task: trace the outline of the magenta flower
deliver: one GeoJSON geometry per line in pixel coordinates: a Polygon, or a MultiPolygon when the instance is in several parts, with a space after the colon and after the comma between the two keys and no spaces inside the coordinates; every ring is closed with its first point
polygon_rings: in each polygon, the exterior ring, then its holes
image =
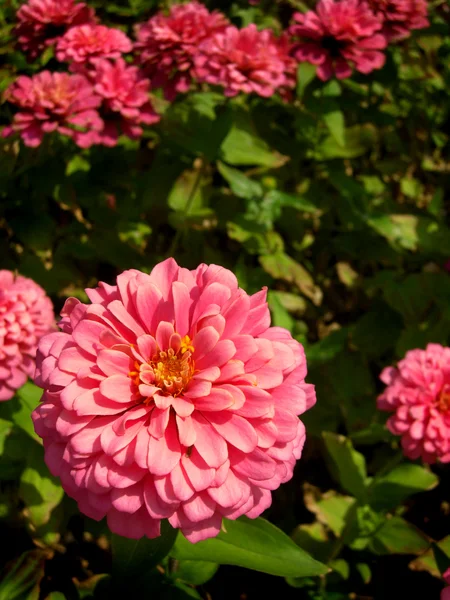
{"type": "Polygon", "coordinates": [[[94,11],[84,3],[73,0],[29,0],[20,7],[17,13],[18,24],[15,30],[19,46],[34,60],[46,47],[51,45],[72,26],[94,22],[94,11]]]}
{"type": "Polygon", "coordinates": [[[200,46],[198,55],[195,57],[196,77],[200,81],[224,87],[226,96],[235,96],[241,92],[248,94],[252,92],[264,97],[270,97],[279,89],[288,85],[290,81],[287,75],[287,57],[283,50],[282,42],[278,44],[271,30],[258,31],[256,25],[252,24],[240,30],[235,27],[231,26],[209,38],[200,46]]]}
{"type": "Polygon", "coordinates": [[[93,61],[94,69],[86,71],[86,75],[91,79],[96,94],[103,100],[100,111],[104,126],[97,136],[97,143],[112,147],[116,145],[118,138],[121,133],[133,139],[139,138],[143,134],[142,124],[151,125],[158,121],[160,117],[154,110],[149,98],[150,81],[143,76],[138,67],[127,65],[124,59],[120,58],[115,61],[111,61],[107,59],[97,59],[93,61]]]}
{"type": "Polygon", "coordinates": [[[223,517],[234,519],[244,514],[253,519],[271,504],[271,491],[290,478],[305,441],[305,429],[298,417],[315,403],[314,386],[305,383],[306,363],[303,347],[283,328],[271,327],[265,289],[251,297],[238,286],[235,275],[220,266],[203,264],[193,271],[179,267],[172,258],[155,266],[150,275],[134,270],[124,271],[113,286],[101,283],[98,288],[86,290],[92,303],[88,306],[71,297],[64,306],[60,326],[62,331],[48,335],[40,342],[36,382],[45,389],[41,404],[33,413],[35,428],[44,441],[46,461],[52,473],[60,477],[65,491],[77,501],[82,512],[97,520],[106,515],[111,531],[130,538],[159,536],[161,519],[166,519],[192,542],[218,535],[223,517]]]}
{"type": "Polygon", "coordinates": [[[186,4],[179,4],[172,7],[168,16],[160,13],[149,19],[147,23],[139,24],[136,29],[137,39],[135,46],[138,53],[140,63],[145,69],[152,82],[152,87],[157,88],[161,86],[167,99],[172,100],[177,94],[187,92],[192,80],[192,72],[194,65],[194,58],[197,54],[200,43],[217,32],[222,30],[229,24],[225,16],[217,12],[210,13],[202,4],[194,1],[186,4]]]}
{"type": "Polygon", "coordinates": [[[74,139],[75,143],[82,147],[87,147],[95,143],[96,133],[104,127],[96,109],[101,104],[101,99],[95,94],[92,86],[84,76],[78,74],[72,75],[65,73],[52,73],[48,71],[43,71],[31,77],[21,76],[5,91],[5,99],[19,107],[19,111],[15,114],[13,124],[4,128],[2,134],[4,138],[16,132],[20,133],[25,145],[33,147],[39,146],[45,133],[57,131],[74,139]]]}
{"type": "Polygon", "coordinates": [[[382,51],[387,45],[385,37],[380,33],[382,26],[381,20],[373,14],[366,2],[358,0],[319,0],[315,11],[309,11],[305,14],[295,13],[294,18],[296,23],[290,26],[290,33],[297,41],[293,49],[293,56],[300,62],[308,62],[317,66],[317,76],[324,81],[335,75],[339,80],[351,76],[353,69],[365,74],[382,67],[385,61],[385,56],[382,51]]]}
{"type": "Polygon", "coordinates": [[[411,30],[425,28],[429,26],[427,15],[428,8],[426,0],[368,0],[370,6],[375,15],[382,21],[383,25],[382,32],[385,36],[388,42],[404,39],[410,36],[411,30]]]}
{"type": "Polygon", "coordinates": [[[16,276],[10,271],[0,270],[0,401],[10,400],[16,391],[26,382],[28,376],[34,376],[36,351],[39,339],[54,327],[54,316],[52,303],[40,286],[30,279],[20,276],[16,276]]]}
{"type": "Polygon", "coordinates": [[[404,359],[400,361],[397,368],[390,367],[383,369],[380,378],[388,386],[378,399],[378,409],[394,412],[387,422],[388,429],[396,435],[402,436],[401,443],[405,455],[412,459],[422,458],[425,463],[435,463],[438,459],[442,462],[450,462],[450,349],[437,344],[429,344],[425,350],[417,349],[408,352],[404,359]]]}
{"type": "Polygon", "coordinates": [[[102,25],[90,24],[86,24],[70,28],[65,35],[58,40],[56,48],[56,56],[59,61],[64,62],[86,63],[93,58],[119,58],[124,53],[130,52],[133,47],[131,40],[120,30],[107,27],[102,25]]]}
{"type": "Polygon", "coordinates": [[[449,585],[442,590],[440,600],[450,600],[450,568],[448,568],[443,574],[443,578],[446,583],[449,585]]]}

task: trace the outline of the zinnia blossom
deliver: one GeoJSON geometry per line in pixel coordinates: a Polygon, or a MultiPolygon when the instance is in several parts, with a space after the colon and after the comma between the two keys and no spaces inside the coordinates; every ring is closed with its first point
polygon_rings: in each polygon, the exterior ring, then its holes
{"type": "Polygon", "coordinates": [[[145,23],[138,25],[136,29],[137,41],[135,45],[140,63],[145,69],[152,82],[152,87],[157,88],[161,86],[167,99],[172,100],[179,93],[188,92],[192,79],[192,72],[194,65],[194,58],[197,54],[200,43],[217,32],[222,30],[229,24],[225,16],[217,12],[210,13],[205,6],[197,2],[191,2],[186,4],[177,4],[172,7],[168,16],[160,13],[151,18],[145,23]]]}
{"type": "Polygon", "coordinates": [[[86,24],[70,28],[65,35],[58,40],[56,48],[56,56],[59,61],[64,62],[86,63],[93,58],[119,58],[124,53],[130,52],[133,46],[131,40],[120,30],[100,25],[90,24],[86,24]]]}
{"type": "Polygon", "coordinates": [[[290,478],[305,441],[305,428],[297,416],[315,404],[314,386],[305,383],[306,363],[303,347],[283,328],[271,327],[265,289],[251,296],[239,287],[235,276],[223,267],[202,264],[193,272],[181,267],[171,258],[155,266],[150,275],[132,269],[117,276],[117,285],[100,284],[98,288],[86,290],[92,304],[86,305],[73,298],[66,300],[60,324],[62,331],[45,336],[40,342],[36,382],[45,389],[40,406],[32,413],[36,431],[44,440],[46,462],[53,474],[60,477],[65,491],[77,501],[81,511],[96,520],[106,516],[111,531],[129,538],[155,537],[160,534],[160,520],[166,518],[192,542],[218,535],[223,517],[234,519],[244,514],[254,519],[271,504],[271,491],[290,478]]]}
{"type": "Polygon", "coordinates": [[[233,26],[228,27],[223,31],[206,40],[200,47],[200,51],[195,60],[197,80],[224,87],[226,96],[235,96],[241,92],[249,94],[253,92],[264,97],[270,97],[279,89],[289,84],[289,79],[286,73],[287,63],[287,56],[283,55],[282,45],[278,46],[272,31],[268,30],[258,31],[256,25],[252,24],[240,30],[233,26]]]}
{"type": "Polygon", "coordinates": [[[293,56],[300,62],[308,62],[317,66],[317,76],[324,81],[329,79],[334,74],[339,79],[348,78],[352,73],[353,69],[365,74],[383,66],[385,61],[383,50],[387,44],[385,37],[380,33],[382,26],[381,20],[374,15],[366,2],[358,0],[319,0],[315,11],[309,11],[305,14],[296,13],[294,17],[295,23],[290,28],[290,33],[297,41],[293,49],[293,56]]]}
{"type": "Polygon", "coordinates": [[[140,71],[138,67],[128,65],[122,58],[113,61],[106,59],[98,59],[93,61],[95,69],[85,72],[92,82],[96,94],[103,100],[99,110],[105,126],[98,134],[96,142],[108,146],[115,146],[121,133],[133,139],[139,138],[143,134],[142,124],[151,125],[158,121],[160,117],[154,110],[149,98],[150,82],[140,71]]]}
{"type": "Polygon", "coordinates": [[[56,131],[72,138],[80,147],[89,147],[95,140],[95,133],[104,127],[96,109],[101,103],[101,99],[95,94],[92,86],[83,75],[43,71],[31,77],[21,76],[5,91],[5,99],[19,107],[19,111],[15,115],[12,125],[4,128],[2,135],[6,137],[16,132],[20,133],[25,145],[32,147],[39,147],[45,133],[56,131]]]}
{"type": "Polygon", "coordinates": [[[383,369],[380,378],[388,386],[378,400],[378,409],[394,412],[386,424],[393,434],[402,436],[401,443],[405,455],[413,460],[421,457],[424,462],[433,463],[437,461],[450,462],[450,348],[435,344],[429,344],[425,350],[420,349],[410,350],[396,368],[390,367],[383,369]]]}
{"type": "Polygon", "coordinates": [[[15,30],[19,45],[31,58],[35,58],[47,47],[51,45],[72,26],[94,22],[94,11],[84,3],[73,0],[29,0],[20,7],[17,13],[18,24],[15,30]]]}
{"type": "Polygon", "coordinates": [[[51,330],[54,324],[54,316],[52,304],[42,288],[32,280],[22,276],[15,276],[12,272],[5,270],[0,270],[0,401],[10,400],[16,391],[26,382],[28,376],[34,376],[37,345],[40,338],[51,330]]]}
{"type": "Polygon", "coordinates": [[[368,0],[371,8],[376,16],[383,22],[382,34],[386,36],[387,42],[401,40],[410,36],[411,30],[425,28],[429,26],[429,22],[427,18],[427,11],[428,9],[426,0],[368,0]]]}

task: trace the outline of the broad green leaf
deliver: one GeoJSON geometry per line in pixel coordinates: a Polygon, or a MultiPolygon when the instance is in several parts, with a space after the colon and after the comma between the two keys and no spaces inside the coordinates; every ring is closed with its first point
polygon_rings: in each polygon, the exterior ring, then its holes
{"type": "Polygon", "coordinates": [[[324,432],[322,436],[328,453],[332,460],[336,476],[343,489],[353,495],[360,500],[365,500],[367,496],[367,477],[365,460],[363,455],[355,450],[350,440],[341,435],[329,432],[324,432]]]}
{"type": "Polygon", "coordinates": [[[301,212],[312,213],[316,213],[320,210],[315,204],[306,198],[300,195],[282,192],[278,190],[271,190],[267,193],[266,197],[272,200],[276,200],[280,207],[290,207],[295,209],[301,212]]]}
{"type": "Polygon", "coordinates": [[[304,63],[299,63],[297,70],[297,96],[301,98],[304,94],[306,88],[316,76],[316,66],[306,62],[302,62],[304,63]]]}
{"type": "Polygon", "coordinates": [[[59,504],[63,497],[64,492],[58,480],[50,474],[44,460],[44,453],[42,448],[36,447],[33,453],[29,454],[25,468],[20,479],[19,495],[25,504],[28,518],[35,528],[46,524],[49,520],[53,509],[59,504]]]}
{"type": "Polygon", "coordinates": [[[239,566],[283,577],[302,577],[319,575],[327,572],[327,568],[296,545],[287,535],[270,523],[261,518],[253,520],[244,517],[234,521],[224,520],[225,531],[221,531],[217,537],[194,544],[189,543],[180,533],[170,554],[178,559],[200,560],[239,566]]]}
{"type": "Polygon", "coordinates": [[[416,493],[432,489],[438,484],[439,480],[435,474],[421,466],[411,463],[405,463],[399,465],[377,481],[371,488],[370,493],[370,503],[373,508],[377,510],[387,510],[392,509],[399,505],[409,496],[416,493]]]}
{"type": "Polygon", "coordinates": [[[377,136],[375,128],[371,125],[356,125],[346,129],[344,134],[345,142],[343,146],[338,143],[334,136],[330,135],[311,152],[312,156],[318,160],[330,160],[338,158],[355,158],[364,154],[373,148],[376,144],[377,136]]]}
{"type": "Polygon", "coordinates": [[[343,113],[339,110],[326,113],[322,116],[328,129],[335,140],[340,146],[345,147],[346,143],[345,128],[345,122],[343,113]]]}
{"type": "Polygon", "coordinates": [[[371,550],[377,554],[383,555],[394,554],[420,554],[428,549],[430,544],[424,534],[410,523],[401,517],[395,516],[386,520],[382,526],[373,537],[369,546],[371,550]]]}
{"type": "Polygon", "coordinates": [[[435,546],[438,546],[440,551],[450,560],[450,534],[444,538],[440,540],[437,544],[433,544],[433,547],[428,549],[425,553],[412,561],[409,565],[411,569],[419,571],[426,571],[436,577],[441,577],[441,570],[436,563],[435,546]]]}
{"type": "Polygon", "coordinates": [[[5,442],[12,429],[13,425],[13,423],[9,421],[0,418],[0,455],[3,454],[5,442]]]}
{"type": "Polygon", "coordinates": [[[177,530],[173,529],[167,521],[163,520],[161,524],[161,534],[158,538],[150,539],[144,537],[138,540],[130,539],[114,534],[112,535],[113,577],[122,583],[138,579],[154,567],[168,554],[172,547],[177,536],[177,530]]]}
{"type": "Polygon", "coordinates": [[[272,325],[278,327],[283,327],[291,332],[294,325],[294,320],[286,309],[282,304],[278,296],[274,292],[269,291],[268,298],[269,307],[271,311],[272,317],[272,325]]]}
{"type": "Polygon", "coordinates": [[[212,562],[192,560],[179,560],[176,571],[173,573],[173,577],[177,579],[181,579],[186,582],[195,585],[202,585],[211,579],[217,571],[220,565],[212,562]]]}
{"type": "Polygon", "coordinates": [[[353,497],[341,495],[333,491],[330,491],[318,498],[313,494],[309,494],[305,492],[305,503],[308,509],[315,514],[319,521],[330,528],[338,538],[341,534],[345,525],[348,512],[355,502],[353,497]]]}
{"type": "Polygon", "coordinates": [[[247,199],[260,198],[264,192],[260,183],[249,178],[244,173],[237,169],[230,167],[219,161],[218,161],[217,166],[220,173],[229,184],[232,191],[237,197],[247,199]]]}
{"type": "Polygon", "coordinates": [[[178,212],[183,212],[183,217],[187,214],[194,215],[207,207],[207,203],[210,192],[211,179],[197,170],[186,170],[177,179],[168,197],[167,202],[170,208],[178,212]]]}
{"type": "Polygon", "coordinates": [[[43,391],[31,382],[27,382],[23,387],[18,390],[16,400],[10,403],[11,417],[14,423],[22,429],[39,444],[43,444],[41,438],[35,433],[31,415],[32,411],[38,406],[43,391]]]}
{"type": "Polygon", "coordinates": [[[386,238],[394,248],[401,248],[407,250],[416,251],[419,249],[425,252],[433,252],[448,256],[450,253],[450,229],[442,223],[438,223],[434,219],[427,217],[423,217],[410,214],[386,214],[369,218],[368,224],[380,234],[386,238]]]}

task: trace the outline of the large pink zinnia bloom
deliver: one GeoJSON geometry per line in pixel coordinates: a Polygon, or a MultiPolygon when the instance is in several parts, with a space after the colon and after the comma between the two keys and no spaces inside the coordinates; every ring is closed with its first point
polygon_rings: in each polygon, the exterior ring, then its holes
{"type": "Polygon", "coordinates": [[[15,31],[20,47],[32,58],[38,56],[47,46],[51,45],[73,25],[94,22],[94,11],[84,3],[73,0],[29,0],[20,7],[17,13],[18,24],[15,31]]]}
{"type": "Polygon", "coordinates": [[[172,100],[177,94],[188,91],[192,80],[192,71],[194,67],[194,58],[197,54],[200,43],[211,36],[216,32],[224,29],[229,24],[225,16],[217,12],[210,13],[205,6],[197,2],[191,2],[186,4],[179,4],[172,7],[168,16],[160,13],[151,18],[146,23],[140,24],[136,27],[137,40],[135,47],[138,53],[140,63],[145,69],[147,74],[151,79],[153,88],[162,87],[167,99],[172,100]]]}
{"type": "Polygon", "coordinates": [[[90,24],[86,24],[70,28],[65,35],[58,40],[56,48],[56,56],[59,61],[64,62],[86,63],[93,58],[117,58],[121,57],[122,53],[127,53],[131,51],[133,47],[131,40],[120,30],[100,25],[90,24]]]}
{"type": "Polygon", "coordinates": [[[411,30],[425,28],[429,26],[427,15],[428,8],[426,0],[368,0],[370,6],[377,17],[381,19],[383,26],[382,32],[388,41],[394,41],[404,39],[410,36],[411,30]]]}
{"type": "Polygon", "coordinates": [[[81,147],[87,147],[93,144],[96,138],[96,131],[103,129],[103,123],[96,109],[101,103],[101,98],[95,94],[93,87],[85,77],[79,74],[73,75],[66,73],[52,73],[48,71],[43,71],[31,77],[21,76],[5,91],[5,99],[19,107],[19,111],[15,114],[13,124],[3,129],[2,135],[6,137],[18,131],[26,145],[32,147],[39,147],[45,133],[56,131],[72,138],[81,147]]]}
{"type": "Polygon", "coordinates": [[[53,328],[54,322],[54,316],[52,304],[42,288],[32,280],[21,276],[15,276],[12,272],[5,270],[0,270],[0,401],[10,400],[16,391],[26,382],[28,376],[34,376],[36,351],[39,339],[53,328]]]}
{"type": "Polygon", "coordinates": [[[248,94],[252,92],[264,97],[270,97],[279,89],[284,87],[290,83],[287,73],[288,68],[286,53],[283,53],[283,46],[278,44],[276,39],[271,30],[258,31],[256,25],[252,24],[240,30],[233,26],[228,27],[223,31],[206,40],[200,47],[200,51],[195,60],[197,80],[224,87],[225,96],[235,96],[241,92],[248,94]]]}
{"type": "Polygon", "coordinates": [[[105,59],[96,59],[92,61],[93,68],[86,69],[85,73],[92,83],[96,94],[103,100],[99,110],[104,123],[103,129],[98,133],[96,142],[111,147],[116,145],[119,135],[123,134],[133,139],[139,138],[143,132],[142,125],[150,125],[159,121],[160,117],[155,111],[149,99],[150,81],[145,78],[138,67],[128,65],[123,58],[112,61],[105,59]]]}
{"type": "Polygon", "coordinates": [[[424,462],[435,463],[438,459],[442,462],[450,462],[450,349],[437,344],[429,344],[425,350],[417,349],[409,351],[399,363],[397,368],[390,367],[383,369],[380,378],[388,386],[378,400],[378,409],[395,412],[386,423],[392,433],[402,436],[401,443],[405,455],[412,459],[422,458],[424,462]]]}
{"type": "Polygon", "coordinates": [[[115,286],[103,284],[87,291],[92,304],[86,305],[73,298],[66,301],[60,324],[62,331],[45,336],[40,343],[36,381],[45,391],[40,405],[33,414],[35,429],[44,441],[46,461],[52,473],[60,478],[67,493],[78,501],[80,509],[95,520],[106,516],[111,531],[130,538],[159,536],[161,519],[166,518],[192,542],[218,535],[223,517],[234,519],[244,514],[253,519],[271,504],[271,491],[291,478],[296,460],[301,456],[306,431],[297,416],[315,404],[314,386],[305,383],[306,363],[303,347],[284,329],[271,326],[265,290],[251,296],[239,288],[235,275],[220,266],[203,264],[193,271],[179,267],[172,258],[155,266],[150,275],[132,269],[119,275],[115,286]]]}
{"type": "Polygon", "coordinates": [[[290,28],[290,33],[298,41],[293,50],[294,57],[300,62],[308,62],[317,66],[317,74],[320,79],[327,80],[334,74],[339,79],[348,78],[354,69],[365,74],[383,66],[385,61],[385,56],[382,51],[387,45],[386,39],[380,32],[382,25],[381,20],[374,15],[366,2],[358,0],[319,0],[315,11],[309,11],[305,14],[295,13],[294,18],[296,22],[290,28]]]}

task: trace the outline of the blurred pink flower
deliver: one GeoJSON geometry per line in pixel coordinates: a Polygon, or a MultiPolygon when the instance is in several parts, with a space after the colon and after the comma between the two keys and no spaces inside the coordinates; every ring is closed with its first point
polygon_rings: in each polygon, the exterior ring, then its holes
{"type": "Polygon", "coordinates": [[[382,32],[385,36],[388,42],[398,40],[404,39],[410,36],[411,30],[425,28],[429,26],[427,15],[428,8],[426,0],[368,0],[370,6],[375,15],[382,21],[383,25],[382,32]]]}
{"type": "Polygon", "coordinates": [[[224,29],[229,24],[225,16],[217,12],[210,13],[205,6],[195,1],[185,4],[179,4],[172,7],[168,16],[160,13],[151,18],[146,23],[140,24],[136,27],[137,42],[135,46],[140,64],[145,68],[154,88],[162,87],[167,99],[172,100],[178,93],[187,92],[191,84],[194,61],[200,43],[215,33],[224,29]]]}
{"type": "Polygon", "coordinates": [[[254,519],[271,504],[271,491],[290,478],[305,441],[305,429],[298,417],[315,403],[314,386],[305,383],[306,363],[303,347],[283,328],[271,327],[265,289],[250,297],[238,284],[235,275],[220,266],[202,264],[192,271],[179,267],[172,258],[155,266],[150,275],[134,270],[124,271],[113,286],[101,283],[98,288],[86,290],[92,304],[86,305],[71,297],[64,306],[60,326],[63,331],[48,335],[40,342],[36,382],[45,389],[40,406],[33,413],[35,428],[44,441],[46,462],[53,474],[60,477],[65,491],[77,501],[82,512],[97,520],[106,516],[111,531],[130,538],[159,536],[161,519],[166,518],[192,542],[218,535],[223,517],[234,519],[244,514],[254,519]]]}
{"type": "Polygon", "coordinates": [[[96,142],[111,147],[117,144],[118,137],[121,133],[133,139],[139,138],[143,134],[142,124],[150,125],[159,121],[160,117],[154,110],[149,98],[150,81],[143,76],[138,67],[127,65],[123,58],[112,61],[105,59],[97,59],[92,61],[94,68],[86,71],[86,76],[90,78],[96,93],[102,100],[102,104],[99,110],[105,126],[98,134],[96,142]]]}
{"type": "Polygon", "coordinates": [[[397,368],[390,367],[383,369],[380,378],[388,386],[378,399],[378,409],[395,412],[386,423],[393,434],[402,436],[401,443],[405,455],[413,460],[421,457],[425,463],[435,463],[438,459],[442,462],[450,462],[450,349],[437,344],[428,344],[426,350],[417,349],[409,351],[399,363],[397,368]]]}
{"type": "Polygon", "coordinates": [[[16,391],[26,382],[28,376],[34,376],[36,351],[39,339],[54,327],[54,316],[52,303],[40,286],[30,279],[20,276],[15,276],[12,272],[5,270],[0,270],[0,401],[10,400],[16,391]]]}
{"type": "Polygon", "coordinates": [[[21,76],[5,91],[5,99],[19,107],[19,111],[15,115],[12,125],[4,128],[2,134],[4,138],[16,132],[20,133],[25,145],[32,147],[39,147],[45,133],[57,131],[74,139],[75,143],[82,147],[88,147],[94,143],[96,131],[103,129],[103,123],[96,109],[101,104],[101,99],[95,94],[92,86],[84,76],[78,74],[72,75],[65,73],[52,73],[48,71],[43,71],[31,77],[21,76]]]}
{"type": "Polygon", "coordinates": [[[446,587],[442,590],[440,600],[450,600],[450,572],[450,568],[444,572],[443,577],[444,581],[448,584],[449,587],[446,587]]]}
{"type": "Polygon", "coordinates": [[[124,53],[130,52],[133,47],[131,40],[120,30],[101,25],[91,24],[86,24],[70,28],[65,35],[58,40],[56,48],[56,56],[59,61],[66,62],[85,63],[93,58],[118,58],[124,53]]]}
{"type": "Polygon", "coordinates": [[[226,96],[234,96],[241,92],[248,94],[252,92],[264,97],[270,97],[280,88],[286,86],[289,82],[286,72],[287,64],[287,58],[280,41],[279,45],[271,30],[258,31],[256,25],[252,24],[240,30],[233,26],[229,26],[222,32],[217,33],[200,45],[198,54],[195,58],[195,72],[197,80],[224,87],[226,96]]]}
{"type": "Polygon", "coordinates": [[[72,26],[94,22],[94,10],[84,3],[73,0],[29,0],[20,7],[17,13],[18,24],[15,30],[19,46],[32,58],[38,56],[47,46],[51,45],[72,26]]]}
{"type": "Polygon", "coordinates": [[[386,39],[381,34],[382,23],[372,12],[366,2],[358,0],[319,0],[315,11],[309,11],[305,14],[295,13],[294,18],[296,22],[289,29],[290,33],[297,42],[293,49],[293,56],[300,62],[308,62],[317,66],[317,76],[324,82],[334,75],[339,79],[350,77],[354,69],[365,74],[382,67],[385,61],[385,56],[382,51],[387,45],[386,39]]]}

